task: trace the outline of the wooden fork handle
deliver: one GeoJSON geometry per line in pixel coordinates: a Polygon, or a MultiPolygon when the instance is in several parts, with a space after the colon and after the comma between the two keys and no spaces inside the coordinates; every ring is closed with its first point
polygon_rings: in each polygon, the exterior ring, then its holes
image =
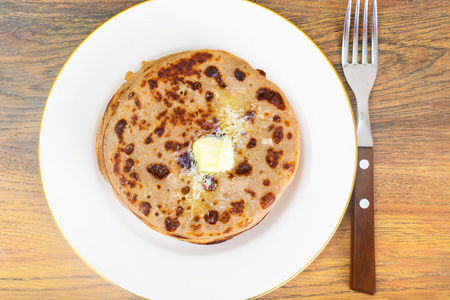
{"type": "Polygon", "coordinates": [[[370,294],[375,294],[376,290],[375,265],[374,221],[374,201],[373,178],[373,147],[358,147],[358,162],[354,188],[352,198],[352,223],[351,228],[352,232],[351,247],[351,278],[350,289],[370,294]]]}

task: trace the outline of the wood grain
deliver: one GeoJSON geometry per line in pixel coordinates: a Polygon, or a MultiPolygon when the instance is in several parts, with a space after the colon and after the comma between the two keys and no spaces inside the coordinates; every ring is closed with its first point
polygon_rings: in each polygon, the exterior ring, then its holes
{"type": "MultiPolygon", "coordinates": [[[[450,157],[449,153],[450,131],[450,70],[450,1],[386,0],[379,2],[379,68],[376,82],[371,94],[370,107],[374,145],[374,179],[377,295],[369,296],[349,290],[350,264],[350,216],[347,212],[334,237],[320,255],[307,269],[285,285],[260,298],[265,299],[295,299],[305,297],[340,299],[349,298],[416,299],[450,299],[450,293],[450,202],[450,157]]],[[[38,137],[41,117],[50,88],[64,62],[86,36],[109,18],[140,1],[90,1],[86,0],[30,1],[2,0],[0,6],[0,299],[139,299],[133,295],[111,284],[92,271],[75,253],[64,239],[52,217],[41,186],[38,161],[38,137]]],[[[340,48],[346,0],[274,0],[257,0],[256,2],[280,14],[298,26],[322,49],[341,77],[353,104],[354,99],[343,76],[340,64],[340,48]]]]}

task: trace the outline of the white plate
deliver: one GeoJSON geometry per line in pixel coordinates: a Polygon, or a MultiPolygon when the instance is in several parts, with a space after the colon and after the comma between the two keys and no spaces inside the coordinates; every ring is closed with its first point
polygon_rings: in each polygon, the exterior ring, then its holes
{"type": "Polygon", "coordinates": [[[336,230],[346,209],[352,188],[356,165],[356,144],[355,129],[350,104],[338,76],[325,56],[310,39],[290,22],[265,8],[246,1],[217,1],[155,0],[137,5],[119,14],[94,31],[74,52],[61,70],[48,98],[42,122],[40,140],[40,169],[45,193],[52,212],[64,236],[81,258],[104,278],[137,295],[153,299],[243,299],[257,296],[279,287],[300,272],[321,252],[336,230]],[[226,50],[248,61],[253,67],[265,70],[268,78],[278,84],[287,96],[298,118],[302,135],[301,157],[298,171],[292,184],[266,218],[255,228],[224,243],[207,246],[189,244],[163,235],[152,230],[119,204],[98,170],[94,147],[97,127],[108,101],[123,81],[125,72],[138,70],[141,62],[178,51],[203,48],[226,50]]]}

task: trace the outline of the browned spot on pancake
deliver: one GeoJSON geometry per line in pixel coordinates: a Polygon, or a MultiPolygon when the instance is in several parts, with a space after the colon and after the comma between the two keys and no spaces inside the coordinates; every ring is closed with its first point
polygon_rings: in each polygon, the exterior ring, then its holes
{"type": "Polygon", "coordinates": [[[149,80],[148,81],[149,87],[150,89],[154,89],[158,87],[158,84],[156,80],[151,79],[149,80]]]}
{"type": "Polygon", "coordinates": [[[179,107],[175,107],[177,108],[174,108],[173,112],[170,116],[170,121],[173,125],[177,125],[179,123],[186,126],[187,122],[185,114],[186,116],[186,109],[179,107]]]}
{"type": "Polygon", "coordinates": [[[173,90],[178,90],[179,88],[179,84],[182,83],[184,84],[185,82],[184,78],[180,76],[174,76],[170,78],[168,78],[170,81],[170,85],[171,85],[173,90]]]}
{"type": "Polygon", "coordinates": [[[186,186],[182,188],[181,191],[183,195],[185,195],[189,194],[190,190],[190,187],[188,186],[186,186]]]}
{"type": "Polygon", "coordinates": [[[191,155],[187,152],[185,152],[181,154],[177,157],[177,163],[181,168],[186,169],[186,170],[191,168],[192,160],[191,155]]]}
{"type": "Polygon", "coordinates": [[[247,176],[251,174],[252,170],[252,166],[248,163],[247,164],[247,160],[245,160],[245,161],[239,164],[236,168],[236,174],[240,176],[245,175],[243,176],[247,176]]]}
{"type": "Polygon", "coordinates": [[[269,179],[265,179],[264,181],[263,179],[263,185],[265,186],[269,186],[271,182],[269,179]]]}
{"type": "Polygon", "coordinates": [[[138,97],[137,96],[134,100],[135,104],[138,109],[141,109],[141,104],[138,97]]]}
{"type": "Polygon", "coordinates": [[[190,225],[190,228],[193,230],[197,230],[201,229],[202,225],[203,224],[199,224],[195,225],[194,224],[190,225]]]}
{"type": "Polygon", "coordinates": [[[290,162],[292,163],[287,163],[283,164],[282,168],[284,169],[282,170],[287,170],[291,173],[294,173],[295,169],[295,162],[290,162]]]}
{"type": "Polygon", "coordinates": [[[192,159],[190,154],[186,152],[184,152],[177,157],[177,161],[178,165],[184,169],[189,170],[191,167],[192,163],[192,159]]]}
{"type": "Polygon", "coordinates": [[[140,85],[141,88],[145,87],[145,86],[147,82],[144,80],[143,80],[140,85]]]}
{"type": "Polygon", "coordinates": [[[200,89],[202,86],[203,85],[199,82],[198,81],[194,82],[190,81],[186,81],[186,82],[189,86],[191,89],[195,91],[200,89]]]}
{"type": "Polygon", "coordinates": [[[130,177],[135,181],[136,181],[140,178],[139,177],[138,173],[134,172],[130,174],[130,177]]]}
{"type": "Polygon", "coordinates": [[[257,100],[262,101],[266,101],[271,104],[274,105],[277,109],[281,110],[285,110],[286,108],[284,101],[279,93],[268,88],[263,87],[258,90],[256,96],[257,100]]]}
{"type": "Polygon", "coordinates": [[[168,110],[167,109],[159,113],[156,117],[156,119],[160,120],[160,119],[166,115],[168,110]]]}
{"type": "Polygon", "coordinates": [[[290,122],[289,121],[285,121],[285,124],[288,128],[290,126],[290,122]]]}
{"type": "Polygon", "coordinates": [[[278,144],[283,140],[284,136],[283,131],[283,127],[281,126],[277,126],[279,127],[276,127],[272,135],[272,139],[275,144],[278,144]]]}
{"type": "Polygon", "coordinates": [[[184,186],[186,187],[181,188],[181,192],[184,196],[185,195],[189,194],[189,191],[192,189],[188,186],[184,186]]]}
{"type": "MultiPolygon", "coordinates": [[[[138,118],[140,118],[135,114],[131,116],[131,125],[136,126],[138,118]]],[[[133,133],[132,131],[129,132],[133,133]]]]}
{"type": "Polygon", "coordinates": [[[146,202],[141,202],[139,205],[140,211],[146,216],[148,216],[151,210],[151,206],[150,203],[146,202]]]}
{"type": "Polygon", "coordinates": [[[227,227],[225,231],[223,231],[223,234],[226,234],[232,231],[234,229],[232,227],[228,227],[228,229],[227,227]]]}
{"type": "Polygon", "coordinates": [[[215,123],[211,120],[207,120],[206,117],[209,115],[205,114],[202,114],[200,119],[196,120],[195,123],[200,126],[200,128],[207,132],[209,132],[217,128],[217,124],[215,123]]]}
{"type": "Polygon", "coordinates": [[[122,175],[120,175],[119,182],[121,186],[125,186],[126,184],[126,180],[124,176],[122,175]]]}
{"type": "Polygon", "coordinates": [[[210,210],[206,215],[205,213],[204,218],[205,222],[211,225],[213,225],[217,223],[219,215],[217,211],[213,210],[210,210]]]}
{"type": "Polygon", "coordinates": [[[235,78],[239,81],[244,81],[246,76],[246,74],[244,72],[237,68],[234,73],[235,78]]]}
{"type": "Polygon", "coordinates": [[[208,91],[207,91],[205,95],[205,98],[207,102],[209,102],[213,100],[214,96],[214,94],[212,92],[208,91]]]}
{"type": "Polygon", "coordinates": [[[158,90],[155,94],[155,99],[157,102],[161,102],[162,100],[162,96],[160,92],[158,90]]]}
{"type": "Polygon", "coordinates": [[[132,93],[129,93],[128,98],[129,99],[133,97],[135,93],[134,92],[130,92],[132,93]]]}
{"type": "Polygon", "coordinates": [[[171,91],[167,91],[166,89],[166,96],[168,96],[171,100],[178,101],[179,98],[180,100],[180,95],[171,91]]]}
{"type": "Polygon", "coordinates": [[[178,217],[182,215],[184,211],[183,207],[179,206],[178,206],[176,210],[176,216],[178,217]]]}
{"type": "Polygon", "coordinates": [[[129,197],[129,201],[132,203],[136,202],[137,200],[137,194],[134,194],[130,199],[129,197]]]}
{"type": "Polygon", "coordinates": [[[192,219],[196,222],[198,222],[200,218],[197,216],[192,219]]]}
{"type": "Polygon", "coordinates": [[[219,182],[218,181],[216,178],[210,175],[205,175],[202,180],[202,184],[205,190],[210,191],[214,191],[217,187],[219,182]]]}
{"type": "Polygon", "coordinates": [[[257,72],[262,76],[266,77],[266,75],[265,71],[264,71],[260,69],[256,69],[257,72]]]}
{"type": "Polygon", "coordinates": [[[204,74],[208,77],[212,78],[216,78],[220,76],[221,76],[219,71],[217,67],[213,66],[209,66],[204,72],[204,74]]]}
{"type": "Polygon", "coordinates": [[[167,217],[165,220],[165,229],[170,232],[174,232],[180,225],[179,220],[178,222],[177,218],[173,218],[167,217]]]}
{"type": "Polygon", "coordinates": [[[172,105],[167,99],[163,99],[164,104],[169,108],[173,106],[172,105]]]}
{"type": "Polygon", "coordinates": [[[223,82],[222,77],[218,77],[220,78],[216,78],[216,82],[218,83],[220,87],[225,88],[227,85],[223,82]]]}
{"type": "Polygon", "coordinates": [[[272,168],[276,168],[278,165],[278,160],[281,156],[283,154],[283,150],[276,151],[275,152],[273,148],[269,148],[267,151],[267,155],[266,155],[265,159],[268,165],[272,168]]]}
{"type": "Polygon", "coordinates": [[[120,171],[119,166],[121,162],[121,158],[119,153],[115,153],[114,158],[114,167],[113,172],[117,174],[119,174],[120,171]]]}
{"type": "Polygon", "coordinates": [[[226,173],[228,174],[228,178],[231,180],[235,178],[235,175],[230,172],[226,173]]]}
{"type": "Polygon", "coordinates": [[[156,186],[159,191],[161,189],[161,185],[157,184],[159,185],[156,186]]]}
{"type": "Polygon", "coordinates": [[[205,69],[204,74],[208,77],[215,79],[218,84],[223,88],[227,87],[226,86],[226,85],[223,81],[222,76],[216,66],[210,66],[205,69]]]}
{"type": "Polygon", "coordinates": [[[166,125],[166,121],[163,121],[160,126],[157,127],[154,131],[154,133],[158,135],[160,137],[164,134],[165,126],[166,125]]]}
{"type": "Polygon", "coordinates": [[[260,199],[260,205],[262,209],[266,209],[267,208],[273,204],[276,198],[275,194],[271,192],[270,192],[266,194],[260,199]]]}
{"type": "Polygon", "coordinates": [[[126,173],[130,172],[131,169],[134,165],[134,160],[130,158],[128,158],[125,162],[125,166],[123,167],[123,171],[126,173]]]}
{"type": "Polygon", "coordinates": [[[253,125],[254,123],[254,122],[256,115],[256,111],[254,110],[250,110],[252,111],[247,111],[245,114],[245,115],[244,119],[250,121],[253,125]]]}
{"type": "Polygon", "coordinates": [[[202,52],[197,52],[188,59],[183,58],[171,64],[166,68],[161,68],[158,72],[158,76],[163,79],[164,77],[169,78],[178,75],[194,75],[200,72],[194,68],[197,64],[201,64],[203,63],[212,57],[212,55],[208,53],[202,52]]]}
{"type": "Polygon", "coordinates": [[[161,158],[163,154],[160,152],[157,154],[158,159],[159,158],[161,158]]]}
{"type": "Polygon", "coordinates": [[[184,116],[186,113],[186,109],[180,107],[176,107],[174,110],[174,114],[178,116],[184,116]]]}
{"type": "Polygon", "coordinates": [[[128,144],[123,151],[124,152],[128,155],[131,155],[133,152],[135,147],[134,143],[130,143],[132,144],[128,144]]]}
{"type": "Polygon", "coordinates": [[[253,191],[247,188],[247,189],[244,190],[245,192],[251,195],[251,197],[255,197],[255,194],[257,194],[253,191]]]}
{"type": "Polygon", "coordinates": [[[248,143],[247,146],[248,149],[254,148],[256,146],[257,142],[258,141],[254,138],[251,138],[248,143]]]}
{"type": "Polygon", "coordinates": [[[151,164],[147,166],[147,170],[151,175],[157,179],[161,180],[167,178],[167,177],[170,173],[170,171],[168,167],[162,164],[151,164]]]}
{"type": "Polygon", "coordinates": [[[272,131],[275,126],[276,125],[272,124],[268,127],[268,131],[272,131]]]}
{"type": "Polygon", "coordinates": [[[178,142],[174,141],[166,141],[164,146],[166,150],[167,151],[171,150],[172,151],[177,151],[183,148],[184,146],[184,145],[178,142]]]}
{"type": "Polygon", "coordinates": [[[289,140],[292,139],[292,134],[290,131],[287,135],[287,137],[289,140]]]}
{"type": "Polygon", "coordinates": [[[145,144],[148,144],[153,143],[152,134],[150,134],[145,140],[145,144]]]}
{"type": "Polygon", "coordinates": [[[276,122],[280,122],[281,120],[281,118],[277,115],[276,114],[273,118],[273,121],[276,122]]]}
{"type": "Polygon", "coordinates": [[[231,218],[229,213],[226,211],[225,211],[220,215],[219,220],[221,223],[225,223],[229,222],[230,218],[231,218]]]}
{"type": "Polygon", "coordinates": [[[240,201],[236,202],[232,202],[231,204],[232,208],[229,210],[230,214],[242,214],[244,210],[244,200],[241,199],[240,201]]]}
{"type": "Polygon", "coordinates": [[[123,134],[125,130],[126,124],[127,126],[127,121],[124,119],[120,119],[122,120],[119,120],[115,127],[115,132],[118,137],[120,144],[123,140],[123,134]]]}

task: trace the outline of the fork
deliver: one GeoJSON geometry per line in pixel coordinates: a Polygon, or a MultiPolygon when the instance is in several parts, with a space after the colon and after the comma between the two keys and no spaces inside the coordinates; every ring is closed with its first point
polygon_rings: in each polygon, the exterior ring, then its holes
{"type": "Polygon", "coordinates": [[[376,290],[375,265],[374,220],[373,162],[373,143],[370,124],[368,102],[370,93],[375,81],[378,63],[377,2],[373,0],[371,52],[371,62],[368,61],[368,0],[365,0],[363,20],[361,54],[361,62],[358,61],[359,43],[358,35],[359,29],[359,22],[360,0],[356,0],[354,19],[352,60],[349,64],[349,38],[350,32],[352,0],[349,0],[346,12],[343,35],[342,56],[342,64],[345,77],[355,96],[357,105],[356,123],[357,127],[358,162],[352,199],[352,226],[350,289],[374,295],[376,290]]]}

